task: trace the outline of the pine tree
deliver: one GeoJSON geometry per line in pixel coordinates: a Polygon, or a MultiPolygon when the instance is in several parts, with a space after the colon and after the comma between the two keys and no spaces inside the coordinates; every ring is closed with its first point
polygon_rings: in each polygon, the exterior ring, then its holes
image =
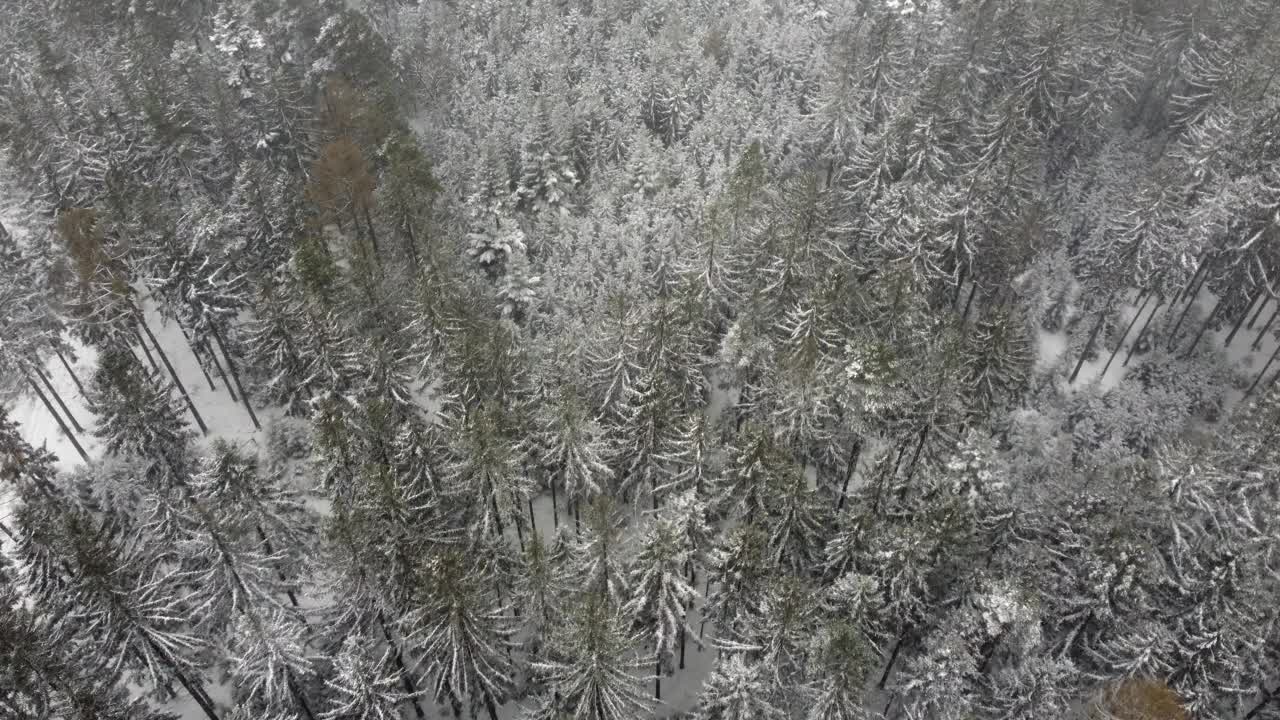
{"type": "Polygon", "coordinates": [[[179,478],[183,475],[188,461],[188,447],[190,436],[168,384],[154,382],[129,352],[107,351],[100,356],[98,369],[94,377],[90,407],[98,417],[96,434],[104,440],[106,452],[113,455],[136,455],[157,463],[179,478]]]}
{"type": "Polygon", "coordinates": [[[760,665],[749,664],[739,652],[724,657],[717,664],[707,681],[700,698],[697,717],[703,720],[781,720],[788,715],[771,701],[776,693],[766,670],[760,665]]]}
{"type": "Polygon", "coordinates": [[[399,675],[391,668],[390,649],[384,650],[380,657],[367,649],[377,643],[371,638],[352,635],[347,638],[335,659],[335,675],[324,682],[333,692],[329,707],[319,717],[325,720],[400,720],[402,706],[410,697],[401,689],[399,675]]]}
{"type": "Polygon", "coordinates": [[[655,698],[661,699],[661,677],[670,669],[679,642],[682,665],[688,610],[697,595],[685,577],[690,550],[683,540],[679,526],[660,516],[655,516],[651,520],[630,572],[631,597],[624,610],[638,619],[638,623],[649,627],[656,655],[655,668],[655,698]]]}
{"type": "Polygon", "coordinates": [[[553,639],[549,652],[551,660],[533,663],[533,668],[545,681],[551,693],[543,696],[534,717],[567,718],[574,720],[633,720],[645,716],[651,706],[641,687],[641,678],[635,674],[642,667],[632,660],[632,651],[638,640],[627,632],[627,621],[614,608],[614,604],[592,591],[572,608],[568,624],[553,639]]]}
{"type": "Polygon", "coordinates": [[[424,674],[433,679],[436,702],[449,702],[456,717],[461,717],[461,701],[468,697],[473,707],[482,703],[492,720],[497,718],[496,704],[504,702],[513,682],[511,662],[506,652],[511,643],[512,629],[507,611],[491,593],[483,575],[476,573],[461,552],[446,549],[442,554],[431,557],[423,567],[414,601],[416,607],[406,624],[414,630],[411,641],[421,656],[424,674]]]}

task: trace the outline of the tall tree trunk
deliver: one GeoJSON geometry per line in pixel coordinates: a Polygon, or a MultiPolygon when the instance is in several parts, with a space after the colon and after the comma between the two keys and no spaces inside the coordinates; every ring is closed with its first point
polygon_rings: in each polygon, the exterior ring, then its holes
{"type": "Polygon", "coordinates": [[[523,528],[523,518],[519,508],[518,497],[513,488],[511,492],[513,504],[513,515],[512,522],[515,527],[518,539],[520,550],[523,555],[525,548],[523,528]]]}
{"type": "Polygon", "coordinates": [[[133,334],[139,345],[142,349],[147,361],[155,373],[160,373],[160,367],[140,334],[135,330],[133,334]]]}
{"type": "Polygon", "coordinates": [[[971,285],[970,289],[961,318],[961,324],[966,323],[972,305],[978,288],[978,284],[975,280],[971,285]]]}
{"type": "Polygon", "coordinates": [[[1258,374],[1241,399],[1242,402],[1250,397],[1275,360],[1280,352],[1280,343],[1278,343],[1276,348],[1269,357],[1267,362],[1258,374]]]}
{"type": "MultiPolygon", "coordinates": [[[[274,548],[261,525],[257,524],[256,530],[264,549],[269,557],[274,555],[274,548]]],[[[296,595],[292,589],[286,589],[286,593],[291,603],[292,607],[297,608],[299,605],[296,595]]],[[[282,583],[287,583],[287,578],[283,571],[277,568],[277,574],[282,583]]]]}
{"type": "Polygon", "coordinates": [[[379,246],[369,208],[366,204],[363,210],[368,232],[376,265],[381,269],[381,259],[379,246]]]}
{"type": "Polygon", "coordinates": [[[178,325],[193,355],[197,359],[197,364],[208,385],[211,392],[216,392],[217,388],[212,378],[209,374],[204,363],[200,361],[202,351],[212,357],[207,348],[207,343],[202,344],[198,347],[184,326],[178,325]]]}
{"type": "Polygon", "coordinates": [[[88,397],[87,393],[81,381],[64,355],[61,350],[55,347],[54,351],[60,362],[76,386],[82,397],[88,397]]]}
{"type": "Polygon", "coordinates": [[[1249,311],[1253,309],[1254,305],[1258,303],[1259,298],[1264,298],[1265,303],[1265,295],[1263,291],[1259,290],[1254,295],[1249,304],[1241,313],[1224,342],[1224,347],[1228,347],[1231,343],[1249,315],[1249,311]]]}
{"type": "Polygon", "coordinates": [[[505,530],[501,519],[501,515],[499,507],[496,501],[496,490],[493,492],[489,493],[492,510],[494,514],[495,530],[497,537],[503,537],[505,530]]]}
{"type": "Polygon", "coordinates": [[[1126,368],[1145,335],[1155,316],[1163,305],[1163,300],[1158,298],[1155,306],[1150,313],[1130,347],[1121,366],[1126,368]]]}
{"type": "Polygon", "coordinates": [[[1277,306],[1262,329],[1259,332],[1251,345],[1251,350],[1255,351],[1259,349],[1263,337],[1269,330],[1280,313],[1280,302],[1277,302],[1277,306]]]}
{"type": "Polygon", "coordinates": [[[907,470],[907,475],[904,482],[904,491],[910,483],[917,465],[918,460],[931,428],[927,426],[920,433],[920,437],[907,470]]]}
{"type": "Polygon", "coordinates": [[[699,642],[701,642],[704,637],[705,626],[707,621],[706,610],[706,598],[709,598],[710,591],[711,577],[710,572],[705,572],[704,601],[700,614],[699,642]]]}
{"type": "Polygon", "coordinates": [[[212,701],[198,680],[194,681],[186,676],[176,661],[162,648],[155,643],[151,638],[144,635],[146,642],[156,656],[195,701],[210,720],[220,720],[212,701]]]}
{"type": "Polygon", "coordinates": [[[1098,318],[1093,327],[1086,341],[1085,345],[1082,349],[1081,354],[1068,380],[1068,384],[1074,383],[1086,359],[1092,350],[1093,344],[1105,321],[1110,304],[1109,300],[1103,310],[1099,312],[1098,318]]]}
{"type": "Polygon", "coordinates": [[[1101,372],[1100,376],[1104,377],[1119,351],[1124,346],[1124,341],[1152,297],[1147,295],[1137,309],[1134,316],[1126,327],[1121,337],[1116,344],[1101,372]]]}
{"type": "Polygon", "coordinates": [[[678,632],[680,645],[680,650],[678,668],[683,671],[685,667],[687,636],[687,632],[686,627],[688,614],[686,612],[683,617],[684,621],[679,628],[678,632]]]}
{"type": "Polygon", "coordinates": [[[244,391],[234,359],[229,353],[221,332],[214,324],[210,326],[213,338],[221,351],[226,361],[227,369],[230,373],[237,389],[239,390],[242,402],[247,411],[256,430],[261,430],[261,426],[252,407],[249,397],[244,391]]]}
{"type": "Polygon", "coordinates": [[[77,433],[85,433],[84,429],[77,421],[48,378],[37,363],[31,363],[31,368],[42,382],[49,393],[77,433]]]}
{"type": "Polygon", "coordinates": [[[498,716],[496,708],[496,704],[491,694],[487,690],[483,692],[483,701],[490,720],[498,720],[498,716]]]}
{"type": "Polygon", "coordinates": [[[1194,298],[1194,295],[1189,295],[1189,291],[1192,287],[1196,287],[1201,275],[1207,268],[1209,250],[1204,250],[1200,255],[1196,269],[1192,276],[1187,283],[1172,300],[1170,304],[1175,305],[1185,297],[1189,297],[1194,298]]]}
{"type": "Polygon", "coordinates": [[[222,364],[218,359],[211,346],[207,341],[203,345],[206,353],[210,358],[221,381],[231,398],[233,402],[238,402],[239,398],[229,379],[227,374],[222,364]]]}
{"type": "Polygon", "coordinates": [[[203,435],[208,435],[208,428],[177,373],[146,322],[140,309],[135,309],[139,325],[144,331],[153,344],[167,371],[196,421],[203,435]]]}
{"type": "Polygon", "coordinates": [[[88,463],[90,462],[88,455],[82,447],[75,436],[59,414],[56,411],[33,378],[28,375],[27,379],[32,389],[50,414],[54,418],[65,437],[67,437],[81,458],[83,462],[88,463]]]}
{"type": "Polygon", "coordinates": [[[559,473],[560,472],[552,473],[549,481],[552,499],[553,521],[554,530],[558,531],[559,524],[558,521],[558,505],[556,485],[556,480],[559,473]]]}
{"type": "Polygon", "coordinates": [[[532,497],[528,497],[527,500],[531,530],[531,541],[537,541],[537,531],[532,497]]]}
{"type": "Polygon", "coordinates": [[[953,311],[959,307],[959,298],[963,288],[964,283],[967,278],[967,264],[960,267],[960,272],[957,283],[952,293],[951,306],[953,311]]]}
{"type": "Polygon", "coordinates": [[[1170,332],[1166,341],[1166,349],[1172,351],[1177,342],[1178,332],[1190,310],[1195,304],[1195,295],[1191,295],[1170,332]]]}
{"type": "Polygon", "coordinates": [[[847,469],[839,495],[837,505],[837,511],[842,510],[847,498],[847,490],[856,471],[862,447],[862,438],[858,436],[855,440],[847,462],[847,469]]]}
{"type": "Polygon", "coordinates": [[[1200,328],[1192,342],[1183,355],[1183,359],[1190,358],[1196,347],[1225,304],[1225,293],[1224,296],[1218,300],[1213,309],[1200,328]]]}
{"type": "Polygon", "coordinates": [[[661,651],[658,649],[655,664],[655,699],[661,700],[661,674],[662,668],[661,655],[661,651]]]}
{"type": "Polygon", "coordinates": [[[900,634],[893,647],[887,664],[877,684],[878,689],[883,690],[890,676],[908,634],[908,629],[904,629],[900,634]]]}
{"type": "Polygon", "coordinates": [[[393,659],[400,677],[402,686],[407,694],[413,696],[412,705],[417,719],[422,720],[426,717],[417,697],[418,691],[416,685],[409,676],[409,672],[403,660],[403,654],[399,644],[394,639],[387,625],[384,614],[380,610],[376,616],[387,644],[393,649],[393,659]]]}
{"type": "Polygon", "coordinates": [[[575,530],[577,535],[581,536],[581,526],[579,502],[576,498],[572,500],[573,511],[575,523],[575,530]]]}
{"type": "Polygon", "coordinates": [[[1258,306],[1256,311],[1250,319],[1247,325],[1247,329],[1253,329],[1259,318],[1269,304],[1270,300],[1268,293],[1264,290],[1262,296],[1263,297],[1262,301],[1258,306]]]}

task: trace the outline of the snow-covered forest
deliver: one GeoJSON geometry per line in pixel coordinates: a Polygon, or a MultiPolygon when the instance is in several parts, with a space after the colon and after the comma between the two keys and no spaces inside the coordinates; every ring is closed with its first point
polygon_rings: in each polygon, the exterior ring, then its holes
{"type": "Polygon", "coordinates": [[[56,720],[1276,720],[1280,712],[1280,158],[1280,4],[1253,0],[5,0],[0,22],[0,718],[56,720]]]}

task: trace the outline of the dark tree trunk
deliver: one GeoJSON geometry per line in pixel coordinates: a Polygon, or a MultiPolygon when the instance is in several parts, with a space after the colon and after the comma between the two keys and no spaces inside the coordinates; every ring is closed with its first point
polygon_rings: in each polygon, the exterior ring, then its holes
{"type": "Polygon", "coordinates": [[[144,341],[141,335],[135,330],[133,334],[144,354],[148,362],[154,372],[159,373],[160,369],[159,365],[144,341]]]}
{"type": "Polygon", "coordinates": [[[842,510],[847,498],[847,491],[856,470],[862,447],[862,440],[859,436],[855,441],[851,449],[844,480],[839,494],[836,511],[842,510]]]}
{"type": "Polygon", "coordinates": [[[1265,294],[1261,291],[1257,291],[1248,306],[1242,311],[1240,316],[1234,324],[1226,339],[1224,341],[1224,347],[1228,347],[1231,343],[1249,315],[1249,311],[1253,309],[1254,305],[1258,303],[1259,298],[1265,298],[1265,294]]]}
{"type": "Polygon", "coordinates": [[[959,307],[959,298],[963,288],[963,286],[967,277],[967,266],[961,266],[957,283],[953,291],[951,301],[951,307],[953,311],[959,307]]]}
{"type": "Polygon", "coordinates": [[[931,428],[927,427],[920,431],[920,437],[907,470],[907,476],[904,482],[904,490],[909,485],[914,473],[919,458],[931,428]]]}
{"type": "Polygon", "coordinates": [[[1073,383],[1076,379],[1085,361],[1092,350],[1093,344],[1105,321],[1107,313],[1109,309],[1110,301],[1099,314],[1098,318],[1091,331],[1085,345],[1082,349],[1081,354],[1068,380],[1068,384],[1073,383]]]}
{"type": "Polygon", "coordinates": [[[659,649],[655,663],[655,699],[661,700],[661,673],[662,667],[661,656],[661,652],[659,649]]]}
{"type": "Polygon", "coordinates": [[[1126,327],[1123,333],[1109,357],[1101,372],[1101,376],[1105,376],[1110,366],[1118,353],[1123,346],[1126,338],[1136,322],[1141,315],[1150,299],[1151,295],[1147,295],[1137,309],[1134,316],[1126,327]]]}
{"type": "Polygon", "coordinates": [[[889,659],[880,679],[877,684],[878,689],[883,690],[890,676],[908,634],[908,630],[903,630],[897,639],[891,651],[889,659]]]}
{"type": "Polygon", "coordinates": [[[211,346],[206,342],[204,346],[205,351],[211,360],[221,380],[223,385],[229,394],[233,402],[238,402],[239,398],[231,383],[223,366],[213,351],[211,346]]]}
{"type": "Polygon", "coordinates": [[[971,287],[965,305],[964,310],[962,314],[961,321],[963,323],[967,322],[967,319],[978,288],[977,281],[971,283],[971,287]]]}
{"type": "Polygon", "coordinates": [[[367,204],[363,209],[368,232],[373,252],[375,263],[380,270],[381,266],[380,250],[373,223],[371,219],[371,215],[367,204]]]}
{"type": "Polygon", "coordinates": [[[1251,345],[1251,350],[1256,351],[1260,346],[1263,337],[1268,332],[1278,315],[1280,315],[1280,302],[1278,302],[1276,308],[1272,313],[1264,326],[1259,332],[1251,345]]]}
{"type": "Polygon", "coordinates": [[[1158,299],[1156,305],[1151,312],[1141,328],[1137,336],[1131,345],[1121,366],[1126,368],[1136,350],[1145,336],[1150,325],[1163,304],[1162,300],[1158,299]]]}
{"type": "Polygon", "coordinates": [[[527,499],[531,530],[531,540],[537,541],[537,533],[533,502],[531,497],[527,499]]]}
{"type": "Polygon", "coordinates": [[[498,720],[498,716],[495,702],[492,696],[488,691],[484,691],[483,696],[483,701],[490,720],[498,720]]]}
{"type": "Polygon", "coordinates": [[[558,530],[559,525],[558,520],[558,503],[556,487],[556,483],[557,473],[552,473],[550,480],[550,487],[552,498],[553,520],[554,530],[558,530]]]}
{"type": "Polygon", "coordinates": [[[573,499],[572,504],[575,523],[575,528],[576,534],[581,535],[581,530],[580,511],[579,502],[577,499],[573,499]]]}
{"type": "Polygon", "coordinates": [[[147,636],[146,642],[156,656],[168,669],[173,676],[196,702],[210,720],[220,720],[217,714],[212,701],[198,681],[194,681],[187,677],[175,660],[162,648],[147,636]]]}
{"type": "Polygon", "coordinates": [[[77,421],[49,379],[41,369],[37,363],[32,363],[31,368],[42,382],[57,405],[62,411],[76,432],[81,433],[85,432],[83,428],[77,421]]]}
{"type": "Polygon", "coordinates": [[[81,381],[73,370],[71,365],[63,354],[59,349],[55,348],[55,354],[77,388],[82,397],[87,397],[87,393],[81,381]]]}
{"type": "Polygon", "coordinates": [[[196,421],[198,426],[204,435],[208,435],[208,428],[188,393],[179,376],[161,347],[145,320],[141,310],[136,310],[139,325],[155,347],[156,351],[185,402],[196,421]]]}
{"type": "Polygon", "coordinates": [[[494,514],[495,529],[497,537],[503,537],[505,530],[501,519],[499,507],[496,501],[496,491],[490,493],[491,506],[494,514]]]}
{"type": "Polygon", "coordinates": [[[1275,360],[1280,352],[1280,343],[1278,343],[1276,348],[1269,357],[1268,360],[1253,382],[1246,391],[1242,398],[1242,402],[1250,397],[1275,360]]]}
{"type": "MultiPolygon", "coordinates": [[[[680,670],[684,670],[685,666],[687,635],[685,624],[682,623],[678,632],[679,636],[680,648],[679,661],[678,666],[680,670]]],[[[684,617],[684,618],[687,623],[687,612],[684,617]]]]}
{"type": "MultiPolygon", "coordinates": [[[[274,555],[274,548],[261,525],[260,524],[255,526],[257,532],[265,550],[269,557],[274,555]]],[[[299,607],[299,603],[293,590],[291,589],[286,589],[286,594],[294,608],[299,607]]],[[[287,583],[287,578],[282,570],[277,568],[277,574],[279,578],[283,583],[287,583]]]]}
{"type": "Polygon", "coordinates": [[[1189,296],[1188,300],[1169,334],[1166,344],[1166,349],[1172,351],[1177,342],[1178,332],[1182,324],[1189,313],[1190,309],[1195,305],[1195,293],[1189,296]]]}
{"type": "Polygon", "coordinates": [[[212,378],[209,374],[204,363],[200,361],[202,351],[212,357],[208,350],[207,343],[203,343],[198,347],[184,326],[179,325],[181,331],[193,355],[197,359],[197,364],[209,387],[211,392],[216,392],[217,388],[212,378]]]}
{"type": "Polygon", "coordinates": [[[1257,309],[1247,324],[1247,329],[1253,329],[1259,318],[1266,308],[1270,300],[1268,293],[1264,290],[1262,293],[1262,302],[1259,304],[1257,309]]]}
{"type": "Polygon", "coordinates": [[[1207,269],[1209,252],[1206,250],[1201,253],[1195,272],[1188,282],[1171,301],[1171,305],[1176,305],[1182,298],[1187,297],[1194,298],[1194,294],[1188,294],[1191,288],[1196,287],[1198,292],[1198,282],[1203,272],[1207,269]]]}
{"type": "Polygon", "coordinates": [[[513,489],[512,491],[513,509],[513,516],[512,521],[517,534],[520,550],[523,555],[525,548],[523,528],[523,518],[519,511],[518,497],[513,489]]]}
{"type": "Polygon", "coordinates": [[[67,437],[81,458],[85,463],[89,463],[89,457],[78,441],[74,434],[66,424],[62,418],[56,411],[33,378],[27,376],[28,382],[38,398],[54,418],[63,434],[67,437]]]}
{"type": "Polygon", "coordinates": [[[244,390],[234,361],[228,350],[221,333],[215,325],[211,325],[211,331],[214,339],[226,360],[227,367],[240,394],[243,405],[246,409],[256,430],[262,430],[248,396],[244,390]]]}
{"type": "Polygon", "coordinates": [[[1225,294],[1224,297],[1219,299],[1195,336],[1192,342],[1183,355],[1183,359],[1190,358],[1196,347],[1225,304],[1225,294]]]}
{"type": "Polygon", "coordinates": [[[386,623],[385,616],[379,610],[377,618],[384,637],[393,650],[393,659],[400,677],[402,686],[407,694],[414,696],[412,704],[417,720],[425,720],[425,714],[417,698],[418,691],[416,685],[409,676],[409,672],[403,660],[403,655],[399,644],[394,639],[386,623]]]}
{"type": "MultiPolygon", "coordinates": [[[[705,626],[707,621],[705,599],[704,604],[700,612],[701,618],[699,632],[699,641],[701,642],[704,637],[705,626]]],[[[708,598],[709,596],[711,580],[711,576],[709,572],[704,574],[706,575],[703,598],[708,598]]]]}

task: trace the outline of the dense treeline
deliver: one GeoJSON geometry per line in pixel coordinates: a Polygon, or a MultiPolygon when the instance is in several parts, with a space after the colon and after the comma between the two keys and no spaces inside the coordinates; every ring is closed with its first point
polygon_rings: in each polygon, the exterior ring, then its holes
{"type": "Polygon", "coordinates": [[[833,719],[1007,720],[1108,714],[1126,720],[1280,717],[1280,465],[1276,271],[1280,261],[1280,10],[1269,0],[700,0],[444,0],[11,0],[0,17],[0,139],[23,216],[0,234],[0,379],[37,398],[83,461],[65,472],[0,410],[0,482],[15,501],[0,530],[0,717],[168,719],[175,699],[206,720],[337,720],[479,716],[619,720],[674,712],[660,701],[672,683],[701,685],[679,709],[706,720],[833,719]],[[235,400],[259,442],[240,447],[211,432],[200,386],[235,400]],[[192,377],[160,342],[175,326],[200,366],[192,377]],[[71,374],[87,407],[58,393],[50,368],[71,374]],[[690,654],[715,658],[708,674],[687,669],[690,654]],[[76,355],[94,355],[92,377],[76,377],[76,355]]]}

